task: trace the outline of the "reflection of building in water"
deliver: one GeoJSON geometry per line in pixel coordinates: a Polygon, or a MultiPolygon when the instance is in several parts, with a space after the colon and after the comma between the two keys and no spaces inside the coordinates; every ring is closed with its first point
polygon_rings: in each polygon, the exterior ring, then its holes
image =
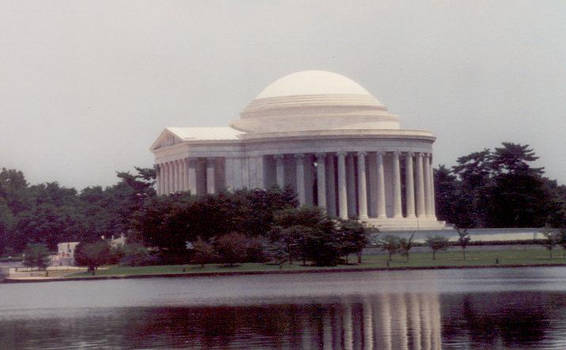
{"type": "Polygon", "coordinates": [[[438,296],[434,294],[385,294],[364,298],[360,304],[350,300],[344,300],[342,304],[333,308],[325,309],[321,315],[320,332],[316,332],[316,324],[305,325],[304,329],[310,329],[309,333],[312,337],[310,341],[306,340],[303,333],[302,343],[304,348],[341,349],[381,349],[385,350],[402,349],[434,350],[441,349],[441,317],[438,296]]]}

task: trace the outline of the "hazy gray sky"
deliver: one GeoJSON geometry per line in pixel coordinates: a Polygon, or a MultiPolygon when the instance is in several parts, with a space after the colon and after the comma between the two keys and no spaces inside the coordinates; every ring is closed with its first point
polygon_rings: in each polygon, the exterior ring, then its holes
{"type": "Polygon", "coordinates": [[[471,1],[401,1],[397,0],[349,1],[119,1],[50,1],[0,0],[0,167],[21,169],[31,183],[56,181],[66,186],[110,185],[116,182],[115,171],[152,166],[152,154],[147,149],[165,126],[226,126],[268,83],[288,73],[308,69],[330,70],[347,76],[360,83],[401,118],[402,127],[431,129],[438,138],[435,147],[435,163],[453,164],[458,156],[508,141],[531,144],[539,155],[550,177],[566,182],[566,1],[477,0],[471,1]]]}

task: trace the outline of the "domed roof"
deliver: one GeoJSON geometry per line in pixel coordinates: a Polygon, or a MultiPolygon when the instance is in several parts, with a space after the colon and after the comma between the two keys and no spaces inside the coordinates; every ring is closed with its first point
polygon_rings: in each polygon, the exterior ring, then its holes
{"type": "Polygon", "coordinates": [[[352,80],[342,75],[331,72],[316,70],[308,70],[290,74],[278,79],[266,87],[255,99],[285,96],[301,95],[328,94],[348,94],[371,95],[367,90],[352,80]]]}
{"type": "Polygon", "coordinates": [[[268,133],[336,130],[400,129],[398,117],[388,112],[386,107],[361,86],[348,78],[336,73],[314,70],[293,73],[276,80],[265,88],[240,114],[241,118],[231,123],[232,128],[249,133],[268,133]]]}

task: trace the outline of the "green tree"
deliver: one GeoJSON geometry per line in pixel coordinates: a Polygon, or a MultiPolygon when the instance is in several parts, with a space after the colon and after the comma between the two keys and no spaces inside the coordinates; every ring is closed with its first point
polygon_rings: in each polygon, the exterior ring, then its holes
{"type": "Polygon", "coordinates": [[[279,226],[275,226],[270,233],[270,239],[272,243],[271,249],[275,252],[276,251],[282,251],[286,254],[288,263],[293,265],[293,259],[300,254],[299,245],[302,233],[308,229],[304,226],[300,225],[293,225],[288,227],[283,228],[279,226]]]}
{"type": "Polygon", "coordinates": [[[558,244],[559,244],[562,246],[563,250],[563,257],[566,258],[566,228],[561,228],[558,234],[559,240],[558,244]]]}
{"type": "Polygon", "coordinates": [[[155,263],[156,259],[146,247],[141,244],[137,243],[129,243],[123,246],[123,255],[119,260],[121,265],[134,266],[140,266],[149,265],[155,263]]]}
{"type": "Polygon", "coordinates": [[[388,261],[392,261],[392,256],[399,251],[401,242],[400,241],[399,237],[391,235],[386,235],[385,237],[378,239],[376,243],[379,248],[384,251],[388,253],[388,261]]]}
{"type": "Polygon", "coordinates": [[[268,244],[267,251],[268,256],[271,261],[279,266],[281,270],[283,265],[289,259],[289,255],[287,250],[288,248],[286,244],[281,241],[275,240],[277,241],[272,241],[268,244]]]}
{"type": "Polygon", "coordinates": [[[96,270],[98,267],[107,263],[111,257],[111,249],[109,243],[103,240],[101,240],[91,243],[87,243],[83,242],[79,243],[75,249],[74,255],[76,264],[80,266],[88,266],[88,271],[95,275],[96,270]]]}
{"type": "Polygon", "coordinates": [[[458,195],[458,191],[459,183],[456,176],[447,168],[443,165],[440,165],[438,169],[434,169],[434,183],[436,207],[436,213],[439,220],[443,220],[452,223],[459,221],[457,218],[459,214],[456,207],[459,198],[458,195]]]}
{"type": "Polygon", "coordinates": [[[227,234],[220,237],[216,240],[215,245],[216,251],[218,255],[222,260],[222,261],[230,266],[234,266],[236,263],[240,263],[244,261],[246,257],[247,239],[245,235],[237,232],[232,232],[234,233],[227,234]]]}
{"type": "Polygon", "coordinates": [[[50,259],[49,258],[49,251],[45,244],[39,244],[28,244],[24,252],[23,264],[28,267],[36,267],[40,269],[45,269],[49,264],[50,259]]]}
{"type": "Polygon", "coordinates": [[[301,231],[296,233],[299,235],[297,242],[297,247],[299,255],[303,257],[303,264],[308,260],[319,266],[333,266],[337,264],[340,253],[340,238],[334,221],[329,218],[320,208],[314,207],[300,207],[302,208],[285,209],[275,213],[275,224],[283,229],[295,226],[300,227],[301,231]]]}
{"type": "Polygon", "coordinates": [[[550,258],[551,259],[553,258],[552,253],[554,247],[560,243],[561,239],[560,233],[553,232],[553,231],[548,228],[541,234],[545,237],[544,238],[541,242],[542,245],[548,250],[550,258]]]}
{"type": "Polygon", "coordinates": [[[408,262],[409,261],[409,257],[410,251],[414,246],[414,240],[413,242],[414,237],[414,233],[413,233],[407,238],[401,238],[399,242],[399,246],[401,254],[402,255],[406,257],[406,261],[408,262]]]}
{"type": "Polygon", "coordinates": [[[218,257],[215,250],[213,245],[208,242],[203,240],[199,237],[193,244],[192,253],[192,260],[193,262],[201,265],[201,268],[204,268],[204,265],[215,261],[218,257]]]}
{"type": "Polygon", "coordinates": [[[426,243],[431,249],[433,253],[433,260],[436,260],[436,252],[439,251],[445,250],[447,249],[449,245],[448,238],[441,236],[434,236],[426,239],[426,243]]]}
{"type": "Polygon", "coordinates": [[[459,184],[456,194],[457,198],[454,204],[454,209],[455,217],[453,217],[451,222],[462,227],[485,227],[487,206],[489,202],[489,189],[492,183],[492,170],[491,161],[492,155],[490,149],[485,149],[480,152],[476,152],[457,158],[457,164],[452,169],[453,174],[457,176],[459,184]]]}
{"type": "Polygon", "coordinates": [[[459,236],[458,238],[458,242],[462,250],[464,260],[466,260],[466,249],[469,244],[471,240],[470,233],[469,235],[468,229],[464,228],[456,227],[457,232],[459,236]]]}
{"type": "Polygon", "coordinates": [[[362,264],[362,252],[369,242],[369,231],[363,224],[356,220],[340,220],[338,223],[338,233],[340,237],[341,251],[341,255],[345,256],[346,263],[348,263],[348,256],[351,254],[356,254],[358,258],[358,264],[362,264]]]}
{"type": "Polygon", "coordinates": [[[15,218],[11,210],[8,206],[4,198],[0,198],[0,256],[4,253],[11,242],[10,241],[10,235],[15,224],[15,218]]]}

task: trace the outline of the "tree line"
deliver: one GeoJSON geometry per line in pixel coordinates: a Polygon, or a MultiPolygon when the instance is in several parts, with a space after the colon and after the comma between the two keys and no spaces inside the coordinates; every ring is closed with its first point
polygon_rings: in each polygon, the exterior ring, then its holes
{"type": "MultiPolygon", "coordinates": [[[[110,237],[125,234],[130,242],[138,244],[133,258],[146,255],[140,252],[140,246],[153,248],[160,255],[156,258],[167,262],[186,261],[190,254],[199,256],[200,261],[214,259],[221,260],[222,252],[230,251],[223,248],[221,237],[228,235],[247,239],[236,251],[254,251],[250,247],[261,245],[265,256],[269,255],[270,259],[308,260],[318,264],[333,263],[361,251],[360,247],[367,239],[367,234],[353,220],[341,221],[331,218],[314,208],[299,208],[295,194],[291,189],[241,190],[197,197],[186,193],[157,196],[154,189],[156,172],[152,169],[136,168],[135,173],[117,172],[118,181],[115,185],[104,188],[100,186],[88,187],[80,191],[61,186],[57,182],[29,185],[21,171],[6,169],[0,170],[0,255],[15,255],[20,253],[30,244],[44,244],[52,251],[59,242],[76,241],[90,243],[98,241],[101,236],[110,237]],[[312,255],[322,249],[325,253],[319,256],[312,255]]],[[[565,227],[566,188],[545,177],[543,169],[532,166],[538,157],[528,145],[504,143],[493,150],[487,149],[460,157],[451,169],[442,165],[434,171],[437,213],[438,217],[461,228],[482,227],[565,227]]]]}
{"type": "Polygon", "coordinates": [[[503,143],[500,147],[474,152],[458,158],[456,164],[451,168],[441,165],[434,171],[437,218],[462,228],[540,227],[546,226],[557,227],[566,227],[566,187],[544,176],[544,169],[533,165],[538,158],[531,146],[512,143],[503,143]]]}
{"type": "Polygon", "coordinates": [[[37,257],[35,261],[40,261],[45,251],[42,245],[53,251],[59,242],[80,241],[75,253],[77,262],[94,270],[100,264],[121,262],[129,265],[159,263],[186,263],[192,260],[232,264],[241,262],[288,261],[298,260],[319,265],[333,265],[346,260],[350,254],[357,254],[360,261],[361,251],[368,241],[368,230],[355,220],[334,220],[317,208],[299,206],[293,189],[247,189],[202,196],[196,196],[189,193],[176,193],[158,197],[154,191],[155,173],[152,169],[136,168],[136,174],[118,172],[119,183],[106,188],[88,187],[79,192],[55,183],[29,185],[20,171],[4,169],[0,172],[0,253],[15,255],[29,248],[26,255],[37,257]],[[127,235],[128,246],[118,249],[100,238],[127,235]]]}

